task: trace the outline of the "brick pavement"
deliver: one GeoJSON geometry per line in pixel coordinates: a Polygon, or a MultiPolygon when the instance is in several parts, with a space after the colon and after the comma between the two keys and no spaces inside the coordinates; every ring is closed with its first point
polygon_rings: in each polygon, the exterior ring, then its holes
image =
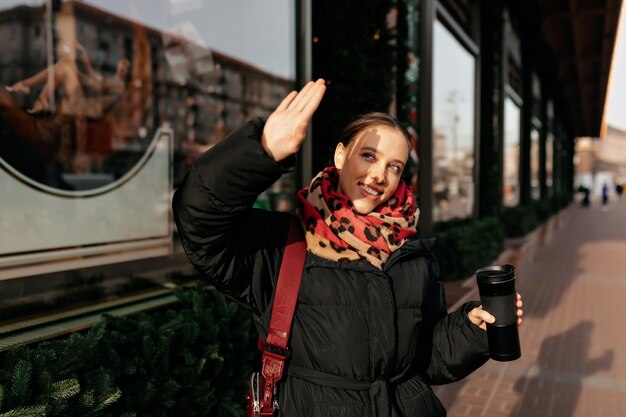
{"type": "Polygon", "coordinates": [[[543,247],[535,257],[533,264],[523,270],[518,277],[517,287],[524,297],[525,320],[520,332],[523,358],[509,363],[491,361],[469,377],[454,384],[435,387],[435,391],[448,410],[448,417],[626,417],[626,200],[618,201],[613,200],[606,212],[598,205],[585,209],[578,206],[570,207],[570,215],[563,228],[556,232],[550,244],[543,247]]]}

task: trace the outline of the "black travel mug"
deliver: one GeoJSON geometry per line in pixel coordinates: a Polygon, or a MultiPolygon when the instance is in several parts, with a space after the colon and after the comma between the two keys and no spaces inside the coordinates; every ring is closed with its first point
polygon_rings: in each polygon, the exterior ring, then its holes
{"type": "Polygon", "coordinates": [[[483,308],[497,319],[493,324],[487,323],[487,332],[490,355],[492,359],[499,361],[509,361],[517,359],[521,356],[521,350],[517,322],[515,280],[515,268],[509,264],[500,266],[490,266],[482,268],[476,271],[476,277],[483,308]]]}

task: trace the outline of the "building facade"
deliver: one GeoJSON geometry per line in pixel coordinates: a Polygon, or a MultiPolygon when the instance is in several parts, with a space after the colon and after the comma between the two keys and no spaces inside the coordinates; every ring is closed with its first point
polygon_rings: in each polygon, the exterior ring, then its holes
{"type": "Polygon", "coordinates": [[[534,0],[526,1],[476,0],[368,0],[337,2],[333,0],[277,0],[270,3],[248,0],[242,8],[233,2],[71,1],[26,2],[10,0],[0,10],[0,82],[5,86],[0,91],[0,329],[31,315],[59,321],[81,309],[104,310],[112,306],[168,298],[172,285],[190,282],[193,272],[179,246],[169,207],[172,193],[196,158],[249,118],[266,117],[287,93],[312,78],[324,77],[328,88],[299,157],[297,172],[280,180],[259,198],[258,207],[293,211],[294,192],[328,162],[342,127],[356,115],[369,111],[390,111],[410,128],[415,155],[406,173],[420,204],[420,235],[428,237],[437,223],[502,215],[508,207],[525,206],[557,199],[571,200],[574,188],[574,151],[577,136],[599,136],[621,0],[534,0]]]}

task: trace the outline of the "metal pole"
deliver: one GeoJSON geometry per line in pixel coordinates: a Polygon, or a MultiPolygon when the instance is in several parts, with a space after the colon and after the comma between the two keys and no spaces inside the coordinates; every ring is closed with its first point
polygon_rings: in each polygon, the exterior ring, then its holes
{"type": "Polygon", "coordinates": [[[48,75],[47,85],[49,86],[48,107],[51,112],[55,112],[55,100],[54,87],[54,53],[53,30],[53,19],[52,0],[46,0],[46,39],[48,75]]]}
{"type": "Polygon", "coordinates": [[[419,179],[420,183],[419,192],[420,219],[419,228],[421,237],[428,237],[432,234],[433,224],[433,143],[432,114],[433,50],[433,28],[435,16],[435,0],[423,0],[421,6],[421,40],[420,63],[420,110],[420,127],[419,138],[420,150],[419,179]]]}
{"type": "MultiPolygon", "coordinates": [[[[312,8],[311,0],[296,0],[296,82],[296,90],[312,79],[312,8]]],[[[312,123],[309,123],[305,140],[300,150],[299,172],[297,174],[297,188],[309,185],[312,179],[312,157],[313,153],[312,146],[313,134],[312,123]]]]}

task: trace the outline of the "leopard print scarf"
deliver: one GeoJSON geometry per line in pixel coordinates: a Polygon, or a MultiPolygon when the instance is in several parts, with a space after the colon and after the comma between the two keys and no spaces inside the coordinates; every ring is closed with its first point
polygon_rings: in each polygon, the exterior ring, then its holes
{"type": "Polygon", "coordinates": [[[419,212],[410,188],[401,182],[392,196],[383,204],[367,215],[360,214],[354,209],[351,201],[343,194],[336,191],[339,180],[339,170],[330,166],[318,174],[312,181],[310,186],[301,190],[297,196],[298,212],[305,229],[308,250],[324,258],[337,261],[364,259],[381,270],[392,252],[399,248],[409,239],[416,235],[416,228],[419,212]]]}

